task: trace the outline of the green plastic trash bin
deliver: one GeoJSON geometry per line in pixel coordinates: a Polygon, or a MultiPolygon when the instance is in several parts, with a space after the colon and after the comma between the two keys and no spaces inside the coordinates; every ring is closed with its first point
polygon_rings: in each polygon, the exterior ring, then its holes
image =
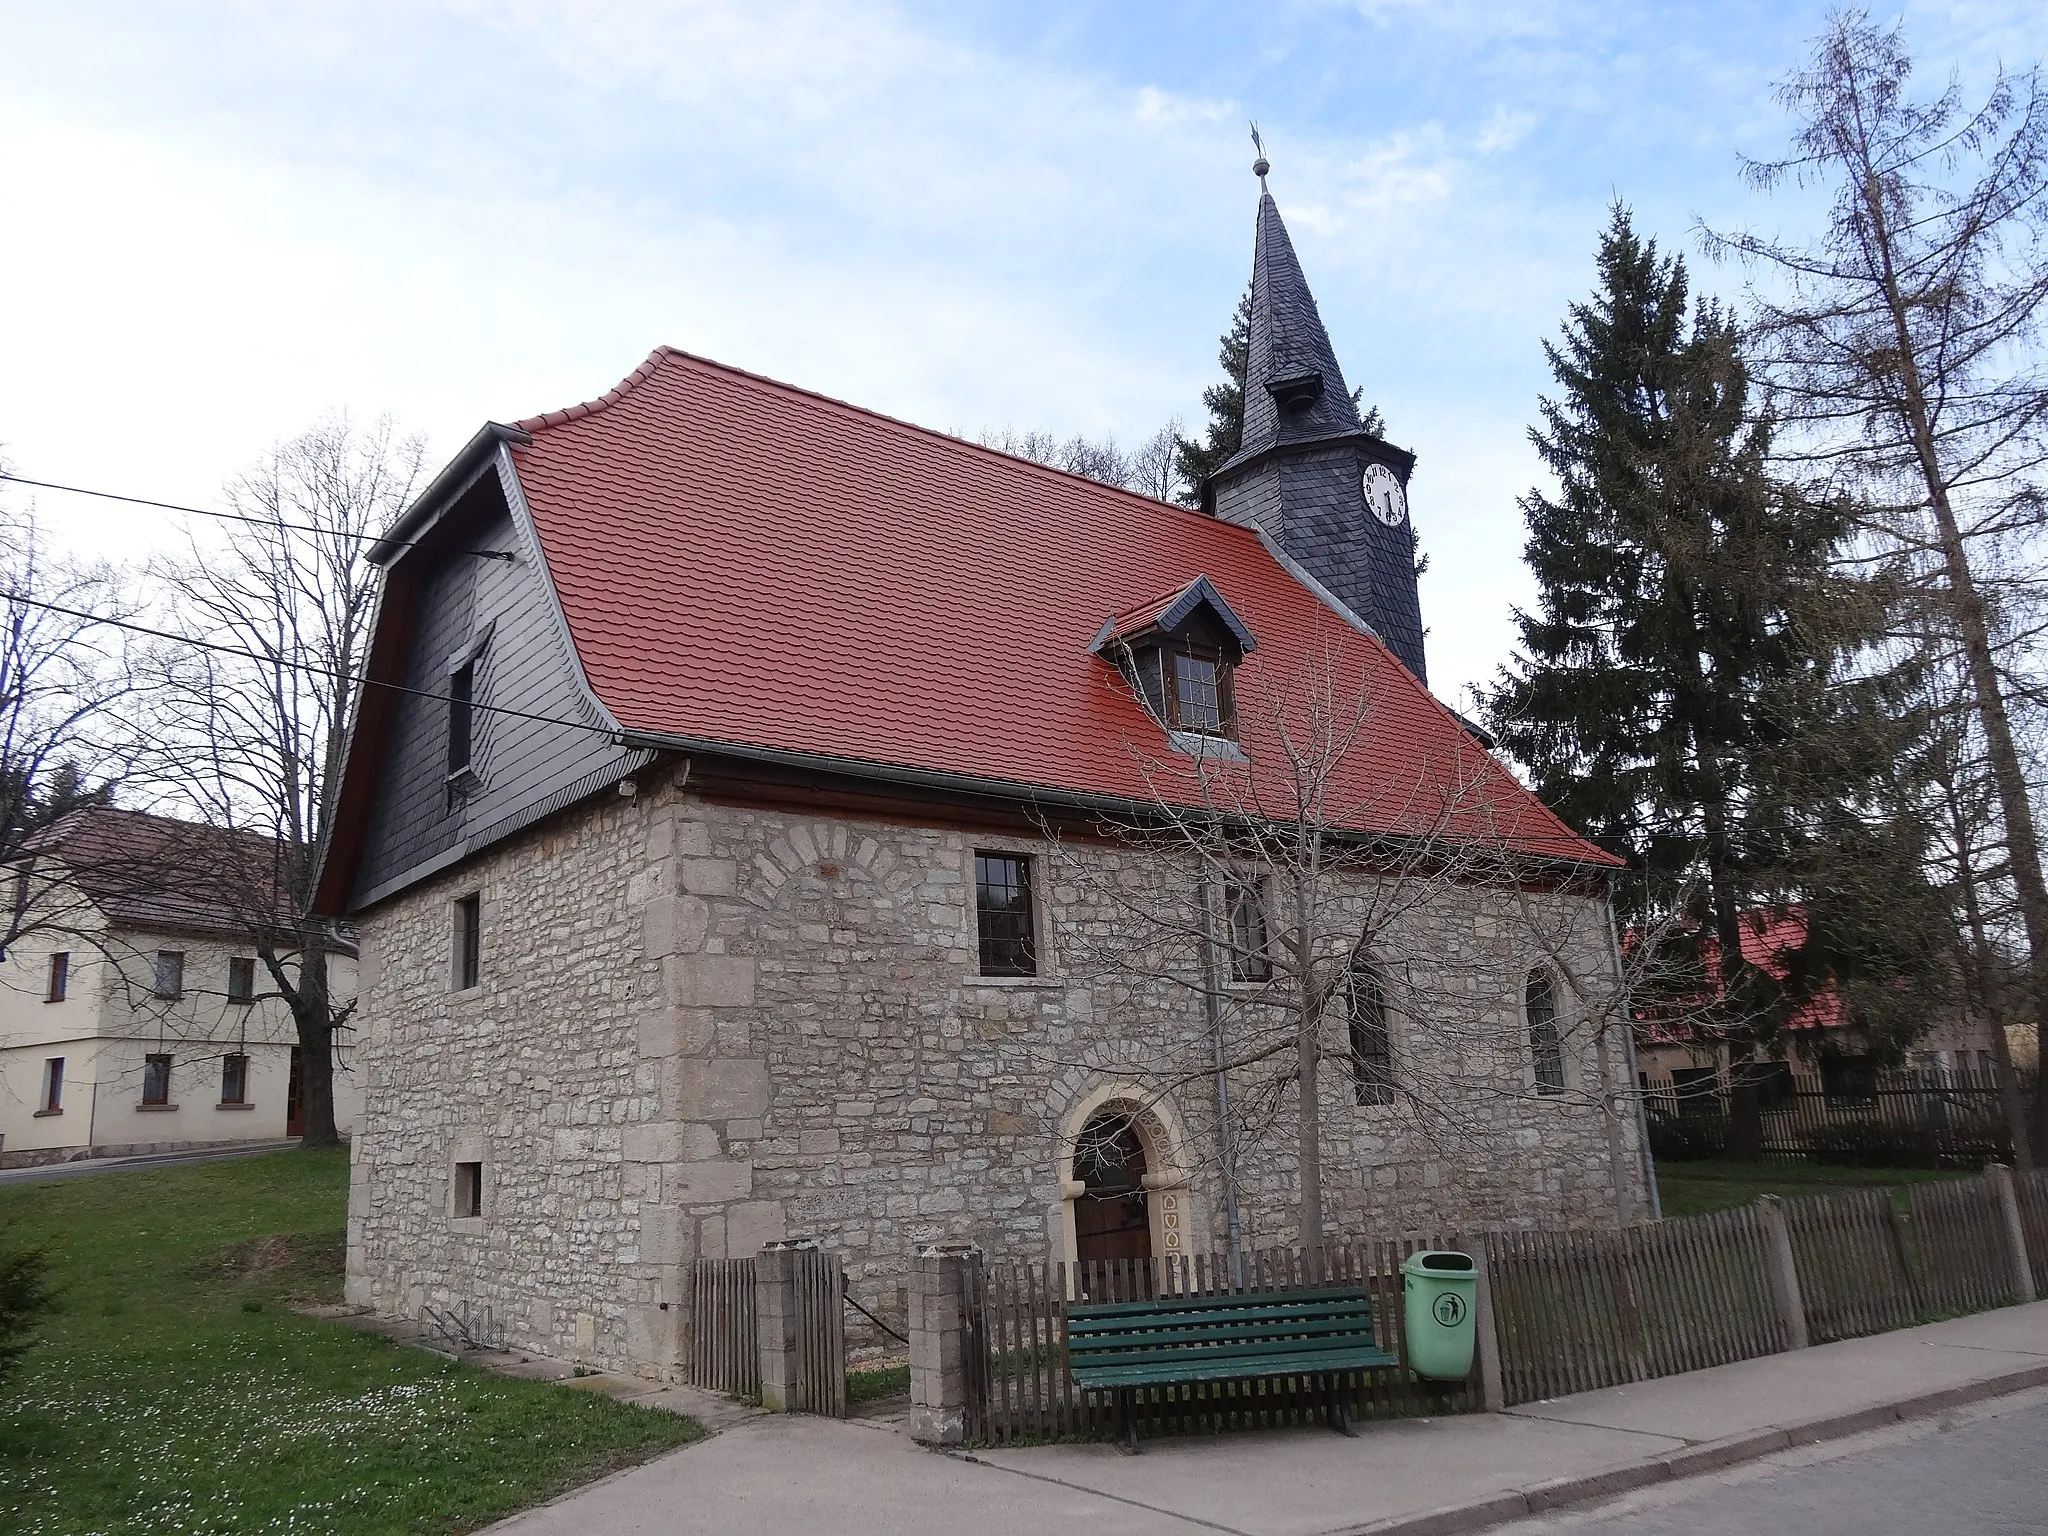
{"type": "Polygon", "coordinates": [[[1461,1251],[1418,1251],[1402,1263],[1407,1364],[1422,1377],[1440,1380],[1463,1380],[1468,1374],[1472,1364],[1475,1336],[1477,1265],[1472,1256],[1461,1251]]]}

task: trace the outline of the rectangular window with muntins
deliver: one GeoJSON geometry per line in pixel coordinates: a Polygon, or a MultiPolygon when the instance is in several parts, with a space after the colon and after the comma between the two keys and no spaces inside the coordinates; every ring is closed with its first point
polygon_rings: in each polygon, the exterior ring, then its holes
{"type": "Polygon", "coordinates": [[[220,1102],[231,1105],[246,1103],[247,1097],[249,1056],[241,1053],[228,1053],[223,1056],[222,1080],[220,1102]]]}
{"type": "Polygon", "coordinates": [[[1270,979],[1272,971],[1269,949],[1269,938],[1262,891],[1256,883],[1232,883],[1226,887],[1230,942],[1231,980],[1235,982],[1263,982],[1270,979]]]}
{"type": "Polygon", "coordinates": [[[145,1106],[164,1107],[169,1105],[172,1058],[170,1054],[151,1054],[145,1055],[142,1089],[142,1102],[145,1106]]]}
{"type": "Polygon", "coordinates": [[[229,960],[227,991],[227,1001],[234,1004],[249,1004],[253,1002],[255,990],[255,961],[253,957],[234,957],[229,960]]]}
{"type": "Polygon", "coordinates": [[[1181,730],[1205,734],[1221,734],[1223,722],[1217,663],[1212,659],[1179,651],[1174,657],[1176,688],[1176,724],[1181,730]]]}
{"type": "Polygon", "coordinates": [[[1037,974],[1034,914],[1029,856],[976,852],[975,861],[977,931],[981,974],[988,976],[1031,976],[1037,974]]]}
{"type": "Polygon", "coordinates": [[[183,952],[165,950],[157,952],[154,959],[152,981],[153,994],[157,999],[172,1000],[182,997],[185,956],[183,952]]]}
{"type": "Polygon", "coordinates": [[[1552,985],[1545,972],[1537,971],[1529,975],[1525,995],[1525,1007],[1536,1091],[1545,1096],[1562,1095],[1566,1089],[1564,1056],[1552,985]]]}

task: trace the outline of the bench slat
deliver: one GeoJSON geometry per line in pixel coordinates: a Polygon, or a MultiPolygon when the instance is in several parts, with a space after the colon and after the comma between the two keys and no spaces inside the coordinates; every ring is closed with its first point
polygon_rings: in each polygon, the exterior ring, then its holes
{"type": "Polygon", "coordinates": [[[1069,1338],[1068,1349],[1070,1356],[1081,1357],[1125,1349],[1207,1345],[1212,1343],[1261,1340],[1304,1341],[1322,1337],[1358,1336],[1370,1340],[1374,1334],[1369,1314],[1345,1317],[1193,1328],[1167,1328],[1069,1338]]]}
{"type": "Polygon", "coordinates": [[[1119,1303],[1088,1303],[1069,1306],[1069,1317],[1091,1319],[1143,1313],[1171,1313],[1177,1311],[1235,1311],[1248,1308],[1272,1307],[1291,1308],[1329,1302],[1357,1303],[1365,1298],[1361,1288],[1354,1285],[1281,1292],[1226,1293],[1194,1297],[1167,1297],[1150,1300],[1119,1303]]]}
{"type": "Polygon", "coordinates": [[[1356,1349],[1247,1360],[1220,1360],[1213,1362],[1187,1358],[1164,1364],[1119,1366],[1104,1362],[1070,1367],[1075,1383],[1087,1389],[1296,1376],[1318,1376],[1355,1370],[1391,1367],[1400,1363],[1393,1355],[1376,1349],[1356,1349]]]}
{"type": "Polygon", "coordinates": [[[1126,1364],[1165,1364],[1175,1361],[1210,1363],[1221,1360],[1256,1361],[1269,1358],[1318,1356],[1377,1349],[1370,1336],[1350,1335],[1321,1340],[1283,1339],[1252,1341],[1231,1341],[1190,1348],[1140,1348],[1082,1356],[1069,1356],[1073,1370],[1119,1367],[1126,1364]]]}
{"type": "Polygon", "coordinates": [[[1093,1317],[1077,1309],[1068,1309],[1068,1332],[1071,1337],[1126,1331],[1138,1327],[1174,1328],[1190,1326],[1244,1324],[1272,1321],[1370,1315],[1370,1302],[1356,1296],[1345,1300],[1326,1300],[1302,1306],[1269,1306],[1256,1309],[1180,1309],[1139,1312],[1120,1311],[1121,1316],[1093,1317]]]}

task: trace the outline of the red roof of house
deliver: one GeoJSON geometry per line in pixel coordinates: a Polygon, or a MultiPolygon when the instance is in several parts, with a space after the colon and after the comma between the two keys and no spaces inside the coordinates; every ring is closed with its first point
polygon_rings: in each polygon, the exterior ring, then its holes
{"type": "Polygon", "coordinates": [[[1149,766],[1178,760],[1113,668],[1088,650],[1108,619],[1205,575],[1258,640],[1236,683],[1241,732],[1256,792],[1285,803],[1276,717],[1299,722],[1328,675],[1332,698],[1370,702],[1334,804],[1360,829],[1498,839],[1520,850],[1612,864],[1532,797],[1388,651],[1291,574],[1251,531],[665,348],[602,399],[518,423],[532,443],[513,450],[520,480],[585,673],[598,696],[626,728],[1093,795],[1151,799],[1149,766]]]}

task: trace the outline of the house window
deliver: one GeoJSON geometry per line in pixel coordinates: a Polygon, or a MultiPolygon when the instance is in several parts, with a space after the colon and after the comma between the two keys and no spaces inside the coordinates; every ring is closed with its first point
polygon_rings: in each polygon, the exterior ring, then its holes
{"type": "Polygon", "coordinates": [[[454,905],[453,964],[453,985],[455,990],[465,990],[476,987],[480,980],[480,894],[472,893],[456,900],[454,905]]]}
{"type": "Polygon", "coordinates": [[[1257,883],[1230,883],[1226,888],[1230,949],[1230,975],[1233,982],[1264,982],[1271,977],[1270,943],[1262,889],[1257,883]]]}
{"type": "Polygon", "coordinates": [[[247,1102],[248,1072],[248,1055],[240,1053],[228,1053],[223,1056],[222,1079],[220,1100],[221,1104],[241,1104],[247,1102]]]}
{"type": "Polygon", "coordinates": [[[1383,988],[1376,974],[1364,966],[1354,965],[1348,980],[1349,1034],[1350,1060],[1355,1101],[1358,1106],[1390,1105],[1395,1101],[1391,1038],[1383,988]]]}
{"type": "Polygon", "coordinates": [[[1673,1091],[1678,1111],[1682,1115],[1715,1117],[1722,1113],[1719,1069],[1714,1067],[1676,1068],[1672,1073],[1673,1091]]]}
{"type": "Polygon", "coordinates": [[[69,952],[56,952],[50,955],[47,983],[46,1002],[60,1002],[65,1000],[68,992],[68,979],[70,956],[69,952]]]}
{"type": "Polygon", "coordinates": [[[253,1002],[255,989],[255,961],[253,957],[234,957],[229,960],[227,991],[227,1001],[234,1004],[249,1004],[253,1002]]]}
{"type": "Polygon", "coordinates": [[[162,950],[156,953],[153,966],[153,994],[157,999],[172,1000],[182,997],[184,988],[184,971],[185,953],[177,951],[162,950]]]}
{"type": "Polygon", "coordinates": [[[1786,1109],[1794,1104],[1796,1088],[1791,1063],[1773,1062],[1752,1063],[1749,1069],[1750,1080],[1755,1084],[1759,1108],[1766,1111],[1786,1109]]]}
{"type": "Polygon", "coordinates": [[[480,1218],[483,1214],[483,1165],[481,1161],[461,1161],[454,1165],[453,1215],[458,1218],[480,1218]]]}
{"type": "Polygon", "coordinates": [[[142,1091],[142,1102],[144,1106],[164,1107],[169,1105],[172,1058],[169,1054],[152,1054],[145,1055],[142,1091]]]}
{"type": "Polygon", "coordinates": [[[1024,855],[977,852],[975,856],[976,912],[981,974],[988,976],[1032,976],[1037,974],[1030,858],[1024,855]]]}
{"type": "Polygon", "coordinates": [[[1176,720],[1180,729],[1206,734],[1221,734],[1223,721],[1219,680],[1219,663],[1211,658],[1178,651],[1174,656],[1176,691],[1176,720]]]}
{"type": "Polygon", "coordinates": [[[1820,1069],[1823,1096],[1830,1107],[1872,1104],[1876,1098],[1876,1075],[1867,1056],[1831,1055],[1822,1057],[1820,1069]]]}
{"type": "Polygon", "coordinates": [[[1561,1095],[1565,1090],[1564,1060],[1552,985],[1548,975],[1539,970],[1531,973],[1527,983],[1525,1004],[1536,1091],[1544,1095],[1561,1095]]]}
{"type": "Polygon", "coordinates": [[[43,1080],[42,1104],[39,1113],[46,1115],[61,1114],[65,1064],[65,1057],[46,1058],[43,1080]]]}
{"type": "Polygon", "coordinates": [[[452,775],[470,768],[472,760],[474,697],[476,663],[473,658],[450,674],[447,746],[447,770],[452,775]]]}

